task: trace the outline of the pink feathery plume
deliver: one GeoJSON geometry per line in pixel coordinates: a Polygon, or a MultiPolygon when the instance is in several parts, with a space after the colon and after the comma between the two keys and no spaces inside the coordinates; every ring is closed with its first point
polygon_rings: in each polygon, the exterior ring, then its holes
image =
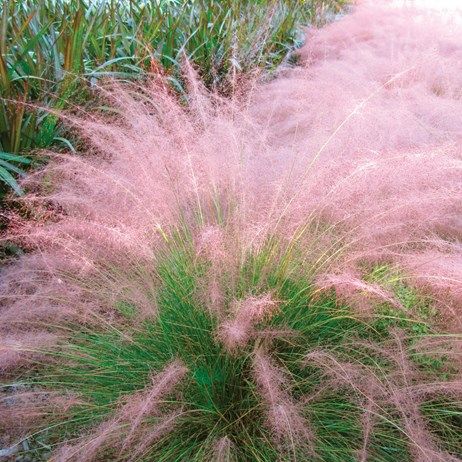
{"type": "Polygon", "coordinates": [[[275,438],[279,443],[287,445],[294,451],[296,446],[303,447],[313,454],[313,447],[314,435],[306,420],[301,414],[301,410],[293,400],[287,391],[288,389],[288,383],[283,373],[266,354],[259,350],[254,353],[253,364],[253,374],[258,390],[266,409],[268,427],[272,432],[275,438]]]}
{"type": "Polygon", "coordinates": [[[260,296],[254,296],[248,297],[242,300],[236,301],[232,304],[232,312],[234,317],[223,322],[219,328],[219,338],[228,350],[232,351],[237,348],[245,346],[254,333],[254,328],[256,324],[271,316],[277,309],[280,302],[274,299],[272,295],[267,293],[260,296]]]}

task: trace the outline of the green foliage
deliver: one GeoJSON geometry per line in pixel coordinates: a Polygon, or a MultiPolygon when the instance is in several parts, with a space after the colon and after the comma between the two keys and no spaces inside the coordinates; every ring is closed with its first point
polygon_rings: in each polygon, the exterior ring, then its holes
{"type": "Polygon", "coordinates": [[[25,172],[15,164],[29,165],[32,162],[26,157],[22,156],[8,153],[4,152],[0,152],[0,182],[1,182],[10,187],[19,195],[23,195],[23,192],[13,175],[13,173],[24,177],[25,172]]]}
{"type": "MultiPolygon", "coordinates": [[[[245,258],[239,269],[235,284],[229,285],[224,305],[229,305],[233,299],[270,292],[281,302],[278,312],[257,327],[293,330],[297,335],[270,340],[256,339],[237,352],[228,352],[217,338],[218,316],[207,308],[200,286],[208,269],[208,262],[195,254],[180,235],[157,268],[160,285],[157,318],[136,322],[137,306],[121,301],[115,307],[122,323],[114,322],[103,331],[87,330],[78,334],[59,353],[60,365],[39,373],[35,385],[78,395],[86,403],[76,407],[70,419],[55,421],[35,438],[44,438],[52,446],[81,433],[109,417],[116,408],[121,396],[127,396],[147,386],[151,374],[179,357],[190,371],[180,390],[164,402],[165,407],[180,405],[185,411],[179,418],[174,431],[154,444],[143,461],[209,461],[214,441],[226,436],[232,440],[238,461],[262,461],[293,460],[293,449],[280,457],[281,448],[276,444],[265,423],[265,410],[252,376],[252,357],[255,349],[264,346],[289,378],[286,391],[301,405],[303,415],[314,429],[316,460],[328,462],[354,462],[361,445],[361,407],[336,387],[323,389],[325,376],[316,366],[306,366],[302,360],[308,352],[322,348],[344,361],[371,366],[377,376],[387,380],[391,365],[382,356],[362,345],[360,341],[372,341],[379,344],[390,340],[389,329],[394,326],[391,316],[380,316],[369,322],[359,319],[348,306],[339,306],[332,297],[313,298],[310,281],[293,271],[281,271],[281,260],[272,243],[258,253],[245,258]]],[[[369,444],[370,461],[410,461],[402,423],[393,409],[382,409],[369,444]]],[[[432,400],[424,403],[423,410],[436,434],[443,440],[447,449],[457,453],[460,437],[457,427],[462,417],[462,408],[453,402],[432,400]]],[[[414,320],[402,317],[399,324],[415,341],[424,334],[413,330],[414,320]]],[[[441,375],[442,362],[415,362],[428,373],[441,375]]],[[[109,461],[117,458],[110,451],[104,455],[109,461]]]]}
{"type": "Polygon", "coordinates": [[[423,295],[406,283],[406,277],[404,273],[396,268],[386,264],[382,264],[374,267],[365,279],[371,282],[379,284],[393,293],[400,304],[401,308],[393,307],[387,304],[382,305],[379,310],[384,319],[382,323],[386,329],[392,325],[396,327],[402,327],[411,317],[414,321],[411,327],[413,332],[417,334],[428,334],[431,329],[429,323],[434,319],[437,314],[436,310],[432,305],[430,298],[423,295]]]}

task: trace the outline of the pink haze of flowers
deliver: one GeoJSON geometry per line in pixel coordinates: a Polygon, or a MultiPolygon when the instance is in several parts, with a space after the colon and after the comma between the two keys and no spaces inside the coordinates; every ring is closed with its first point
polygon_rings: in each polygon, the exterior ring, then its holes
{"type": "MultiPolygon", "coordinates": [[[[306,46],[301,50],[302,66],[285,70],[271,83],[257,86],[244,101],[227,102],[206,94],[188,67],[190,85],[189,110],[185,110],[172,96],[161,92],[158,85],[124,91],[110,86],[100,90],[121,112],[115,120],[87,115],[69,121],[85,137],[91,149],[87,156],[57,156],[45,173],[56,185],[52,191],[37,191],[42,172],[29,178],[31,192],[26,200],[35,206],[54,202],[62,212],[61,220],[28,226],[15,237],[39,249],[2,272],[3,307],[0,322],[1,333],[10,345],[12,336],[39,329],[50,319],[92,319],[92,313],[104,311],[122,298],[135,303],[147,317],[155,313],[155,279],[145,263],[155,260],[165,232],[180,219],[194,221],[191,210],[197,209],[202,223],[209,224],[217,199],[228,222],[224,238],[207,226],[198,241],[198,252],[216,253],[209,297],[219,305],[218,283],[220,268],[233,265],[246,250],[259,247],[269,234],[278,234],[285,239],[298,238],[300,229],[317,228],[317,234],[306,231],[300,240],[306,248],[306,268],[341,290],[361,288],[355,267],[359,262],[384,260],[403,266],[416,283],[435,296],[441,305],[442,315],[450,318],[456,331],[460,326],[461,282],[461,234],[462,28],[457,23],[420,10],[362,5],[352,14],[320,30],[308,30],[306,46]]],[[[369,286],[376,296],[388,296],[369,286]]],[[[8,368],[12,357],[4,355],[8,368]]]]}
{"type": "MultiPolygon", "coordinates": [[[[137,305],[143,317],[155,316],[156,264],[169,233],[182,221],[194,227],[197,255],[207,255],[213,272],[206,279],[205,298],[212,312],[222,310],[224,273],[237,265],[248,251],[261,248],[270,236],[278,236],[284,243],[297,242],[304,251],[300,264],[323,290],[335,289],[341,299],[360,300],[357,293],[399,306],[392,294],[361,279],[360,269],[366,263],[385,262],[401,268],[415,286],[434,297],[442,317],[454,331],[461,332],[462,279],[462,26],[456,21],[410,7],[392,8],[384,2],[382,6],[363,4],[340,21],[319,30],[308,30],[300,66],[283,70],[273,82],[256,84],[248,96],[225,100],[205,92],[189,65],[185,65],[189,91],[187,108],[157,85],[123,87],[110,83],[100,91],[119,112],[112,118],[90,114],[66,117],[70,125],[84,137],[89,152],[79,156],[54,154],[51,164],[28,180],[29,194],[23,201],[36,209],[36,222],[19,226],[13,237],[35,249],[4,270],[1,278],[0,345],[0,371],[5,374],[23,366],[60,337],[50,328],[71,320],[89,324],[115,318],[114,303],[122,299],[137,305]],[[41,220],[52,203],[55,216],[53,220],[41,220]],[[225,225],[216,224],[217,203],[225,225]],[[43,178],[55,186],[44,190],[43,178]]],[[[309,428],[293,402],[285,395],[283,375],[266,355],[260,352],[254,358],[254,376],[266,403],[270,428],[283,441],[288,435],[282,419],[291,417],[291,437],[311,439],[309,428]]],[[[218,336],[230,349],[245,344],[253,334],[253,326],[278,308],[278,303],[268,294],[236,302],[231,317],[223,318],[218,336]]],[[[121,408],[120,413],[98,430],[98,445],[86,440],[89,450],[98,451],[116,427],[132,425],[126,438],[140,443],[144,435],[140,418],[156,404],[159,391],[154,384],[121,408]]],[[[369,396],[381,401],[386,393],[397,404],[401,403],[403,375],[385,389],[361,371],[352,369],[340,380],[361,390],[367,407],[369,396]]],[[[179,410],[159,417],[159,435],[172,426],[179,410]]],[[[171,373],[171,386],[187,372],[176,362],[161,374],[171,373]]],[[[326,367],[335,361],[319,351],[307,358],[326,367]]],[[[216,453],[227,453],[230,442],[224,439],[216,445],[216,453]]],[[[414,440],[425,439],[425,429],[419,425],[414,440]]],[[[416,421],[420,419],[414,407],[408,412],[416,421]]]]}

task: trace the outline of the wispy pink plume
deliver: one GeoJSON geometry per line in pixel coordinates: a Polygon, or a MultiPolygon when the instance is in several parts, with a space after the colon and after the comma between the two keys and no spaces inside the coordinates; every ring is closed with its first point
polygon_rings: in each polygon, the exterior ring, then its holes
{"type": "Polygon", "coordinates": [[[197,245],[197,250],[199,254],[203,254],[210,260],[213,265],[221,266],[228,256],[225,246],[223,230],[216,226],[209,226],[203,229],[202,229],[199,235],[197,245]]]}
{"type": "Polygon", "coordinates": [[[348,303],[355,308],[362,314],[372,314],[377,303],[387,303],[399,309],[403,307],[393,294],[378,284],[364,281],[358,275],[350,273],[344,273],[342,274],[337,274],[323,275],[317,279],[316,283],[318,290],[324,291],[328,289],[334,289],[338,300],[344,302],[348,303]]]}
{"type": "Polygon", "coordinates": [[[74,407],[84,402],[78,397],[71,394],[65,394],[43,390],[27,390],[23,387],[17,387],[11,391],[7,390],[0,395],[0,434],[4,434],[11,438],[18,439],[26,436],[29,432],[40,428],[46,423],[52,421],[57,416],[61,416],[65,415],[74,407]]]}
{"type": "Polygon", "coordinates": [[[177,409],[161,417],[153,428],[146,430],[144,434],[140,434],[140,440],[129,453],[130,455],[127,460],[130,462],[135,462],[148,452],[152,445],[154,444],[164,437],[170,434],[177,424],[179,419],[183,413],[182,409],[177,409]]]}
{"type": "Polygon", "coordinates": [[[267,293],[259,296],[251,296],[241,300],[233,301],[231,308],[231,318],[223,322],[219,327],[218,337],[229,351],[233,351],[237,348],[245,346],[254,334],[255,325],[274,314],[278,307],[280,302],[274,299],[272,294],[267,293]]]}
{"type": "Polygon", "coordinates": [[[224,299],[222,283],[222,275],[225,270],[230,270],[233,263],[231,253],[226,247],[225,236],[224,231],[217,226],[208,226],[200,231],[196,245],[198,255],[206,258],[210,262],[210,267],[206,278],[205,289],[205,296],[208,307],[215,315],[223,315],[223,307],[224,299]]]}
{"type": "Polygon", "coordinates": [[[258,349],[254,354],[253,361],[253,375],[263,402],[266,408],[267,418],[267,425],[272,432],[277,442],[287,447],[291,452],[295,451],[297,447],[302,447],[313,455],[313,447],[314,435],[306,419],[302,416],[300,407],[294,401],[291,397],[288,391],[288,382],[280,368],[275,365],[272,359],[265,353],[258,349]]]}
{"type": "Polygon", "coordinates": [[[0,374],[16,369],[38,359],[58,341],[58,336],[47,332],[42,332],[38,331],[34,332],[8,334],[2,335],[0,330],[0,374]]]}
{"type": "Polygon", "coordinates": [[[124,448],[130,442],[143,420],[148,415],[152,415],[158,412],[159,401],[172,390],[187,374],[188,370],[178,359],[165,368],[163,371],[155,375],[152,379],[152,385],[147,390],[142,392],[137,396],[131,396],[129,400],[119,412],[120,418],[130,420],[130,430],[123,443],[124,448]]]}
{"type": "Polygon", "coordinates": [[[236,460],[233,454],[233,449],[234,445],[230,439],[226,436],[217,440],[214,445],[213,450],[212,462],[232,462],[236,460]]]}
{"type": "Polygon", "coordinates": [[[56,454],[54,460],[61,462],[69,461],[84,462],[95,460],[108,449],[112,450],[125,451],[131,455],[128,460],[134,460],[148,450],[151,444],[165,435],[173,428],[177,419],[181,414],[181,410],[175,410],[165,414],[162,406],[164,398],[178,385],[188,372],[187,368],[178,360],[167,365],[161,372],[152,376],[152,384],[145,389],[122,398],[121,406],[117,409],[112,417],[102,423],[89,434],[73,445],[65,444],[56,454]],[[147,417],[157,417],[156,423],[148,425],[144,422],[147,417]]]}

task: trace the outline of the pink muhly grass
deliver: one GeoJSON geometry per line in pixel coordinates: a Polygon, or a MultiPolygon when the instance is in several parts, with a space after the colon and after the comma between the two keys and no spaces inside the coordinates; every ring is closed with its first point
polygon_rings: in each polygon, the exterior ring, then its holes
{"type": "MultiPolygon", "coordinates": [[[[99,327],[126,323],[115,304],[122,301],[134,306],[137,320],[157,315],[156,298],[158,286],[157,265],[176,230],[183,225],[192,232],[197,255],[211,264],[204,281],[208,309],[219,314],[217,337],[230,353],[247,345],[250,341],[292,335],[283,329],[258,329],[258,324],[271,317],[281,304],[269,293],[231,302],[229,318],[225,318],[227,278],[249,253],[258,253],[269,239],[276,236],[289,260],[297,254],[297,272],[316,278],[320,288],[334,288],[338,297],[370,313],[378,301],[400,308],[397,300],[386,288],[362,280],[357,271],[363,261],[394,263],[408,272],[415,286],[433,295],[444,317],[450,312],[459,323],[462,249],[455,242],[460,241],[462,132],[462,29],[435,15],[430,16],[418,10],[363,3],[341,21],[320,30],[310,30],[307,44],[301,51],[303,66],[285,70],[281,78],[256,86],[251,94],[228,102],[205,91],[188,62],[185,66],[189,90],[187,107],[162,85],[109,83],[98,89],[118,115],[94,114],[64,115],[64,120],[85,139],[88,152],[81,156],[49,153],[53,161],[24,182],[30,193],[18,202],[27,210],[36,210],[35,222],[18,224],[10,237],[32,250],[2,272],[0,283],[0,336],[7,340],[6,356],[0,357],[6,371],[31,357],[19,354],[17,340],[32,353],[52,344],[52,329],[71,323],[99,327]]],[[[416,460],[451,460],[434,444],[418,405],[432,394],[458,395],[459,381],[428,383],[405,355],[404,339],[397,335],[392,346],[364,345],[394,363],[386,381],[364,366],[341,361],[321,350],[311,352],[306,359],[325,370],[327,378],[353,390],[363,410],[364,441],[358,457],[365,461],[371,433],[385,406],[396,406],[416,460]]],[[[139,456],[173,427],[182,410],[165,411],[161,400],[186,375],[186,368],[176,361],[153,378],[153,385],[131,396],[91,435],[62,449],[61,460],[98,458],[108,446],[139,456]],[[147,418],[159,419],[149,428],[147,418]]],[[[253,374],[266,411],[268,425],[279,443],[312,447],[314,436],[289,393],[283,371],[260,349],[253,356],[253,374]]],[[[6,410],[22,429],[43,416],[41,408],[20,406],[6,410]]]]}
{"type": "MultiPolygon", "coordinates": [[[[123,88],[113,83],[100,91],[120,110],[121,119],[99,117],[83,113],[82,117],[69,116],[68,120],[99,155],[76,156],[52,155],[53,160],[44,171],[31,175],[28,181],[33,189],[51,177],[54,185],[50,190],[28,196],[23,201],[28,208],[50,203],[54,211],[53,219],[37,222],[16,230],[12,238],[25,243],[37,251],[25,256],[2,275],[1,290],[5,304],[1,309],[1,323],[14,319],[16,323],[24,325],[36,317],[38,322],[73,318],[87,323],[93,313],[114,313],[114,299],[124,298],[135,305],[142,316],[156,315],[152,296],[156,276],[152,270],[160,253],[168,240],[167,236],[181,219],[194,229],[200,221],[201,227],[214,229],[214,206],[218,195],[223,198],[220,204],[237,202],[240,209],[236,214],[241,224],[253,219],[250,209],[244,211],[236,198],[247,196],[250,203],[259,202],[260,188],[251,182],[256,164],[246,172],[241,171],[239,163],[261,150],[259,138],[247,145],[249,132],[254,130],[249,122],[236,123],[236,109],[220,100],[215,106],[211,104],[212,95],[190,95],[190,106],[186,110],[173,95],[134,86],[123,88]],[[251,191],[241,190],[241,184],[250,184],[251,191]]],[[[219,242],[214,248],[205,230],[198,250],[212,260],[212,305],[221,303],[218,274],[224,266],[219,242]]],[[[225,220],[234,221],[230,211],[225,210],[225,220]]]]}
{"type": "Polygon", "coordinates": [[[199,255],[205,255],[207,258],[213,265],[215,267],[223,265],[226,261],[228,254],[225,247],[224,236],[223,230],[216,226],[209,226],[201,230],[196,247],[199,255]]]}
{"type": "Polygon", "coordinates": [[[19,388],[12,392],[7,392],[0,397],[0,414],[2,418],[0,422],[0,432],[8,434],[11,437],[24,437],[29,431],[40,428],[45,423],[58,416],[62,417],[68,413],[73,407],[83,404],[83,401],[77,396],[70,394],[65,394],[43,390],[23,391],[19,388]]]}
{"type": "Polygon", "coordinates": [[[386,406],[390,404],[399,412],[404,433],[408,439],[410,451],[416,461],[422,462],[455,461],[460,460],[439,449],[427,427],[427,423],[420,410],[421,405],[425,398],[440,395],[455,395],[462,396],[462,380],[433,382],[427,383],[409,359],[405,344],[405,339],[402,331],[395,331],[393,335],[393,344],[387,348],[371,343],[359,343],[358,346],[369,348],[392,361],[394,368],[382,379],[369,368],[360,364],[354,364],[341,361],[328,352],[318,351],[310,352],[306,357],[307,363],[314,363],[324,371],[326,375],[332,379],[331,386],[335,389],[341,384],[355,391],[359,404],[363,410],[363,445],[358,454],[361,461],[367,460],[368,454],[367,448],[372,430],[376,422],[385,411],[386,406]]]}
{"type": "Polygon", "coordinates": [[[57,322],[74,317],[84,303],[81,288],[64,283],[59,269],[71,270],[75,268],[68,261],[64,261],[52,251],[27,255],[14,265],[4,271],[0,280],[0,295],[2,302],[0,322],[0,330],[9,332],[13,330],[32,331],[42,327],[52,319],[57,322]]]}
{"type": "Polygon", "coordinates": [[[460,310],[462,303],[462,260],[460,257],[462,246],[460,245],[441,242],[440,249],[434,249],[416,253],[403,259],[403,265],[409,273],[412,283],[421,291],[431,294],[435,303],[443,314],[445,324],[453,324],[456,332],[460,332],[462,325],[462,320],[460,310]]]}
{"type": "Polygon", "coordinates": [[[369,444],[370,439],[373,431],[376,420],[375,409],[375,404],[370,399],[365,403],[363,413],[361,417],[361,423],[363,435],[362,447],[357,454],[358,458],[358,462],[367,462],[369,454],[368,452],[369,444]]]}
{"type": "Polygon", "coordinates": [[[278,307],[280,302],[274,299],[272,295],[267,293],[259,296],[251,296],[242,300],[234,301],[231,308],[231,312],[235,316],[230,319],[223,322],[219,327],[219,331],[218,336],[228,350],[232,351],[237,348],[244,347],[253,335],[255,325],[272,315],[278,307]]]}
{"type": "Polygon", "coordinates": [[[230,253],[226,247],[225,242],[225,238],[223,230],[216,226],[209,226],[201,230],[196,247],[198,255],[206,258],[210,264],[210,268],[208,272],[206,284],[206,293],[207,303],[212,312],[217,314],[221,314],[223,309],[224,298],[221,285],[221,276],[226,268],[228,271],[233,263],[230,258],[230,253]]]}
{"type": "MultiPolygon", "coordinates": [[[[74,445],[65,445],[60,448],[51,460],[58,462],[65,462],[69,461],[80,462],[87,462],[95,460],[101,460],[101,451],[110,445],[114,448],[120,449],[120,442],[117,438],[124,432],[124,426],[113,421],[102,423],[98,428],[97,435],[86,439],[74,445]]],[[[160,418],[152,428],[143,430],[138,433],[137,443],[127,451],[125,460],[132,462],[137,460],[156,442],[172,431],[178,418],[182,412],[180,411],[174,411],[160,418]]]]}
{"type": "Polygon", "coordinates": [[[155,443],[167,435],[172,432],[183,412],[180,408],[165,415],[156,423],[154,427],[146,430],[144,434],[139,436],[139,442],[130,453],[131,455],[128,460],[131,462],[135,462],[155,443]]]}
{"type": "Polygon", "coordinates": [[[48,332],[32,331],[33,332],[9,334],[2,335],[0,331],[0,373],[5,373],[34,361],[45,355],[48,350],[56,344],[59,338],[57,335],[48,332]]]}
{"type": "Polygon", "coordinates": [[[91,437],[83,438],[74,445],[66,444],[56,451],[51,460],[57,462],[65,462],[69,461],[78,462],[84,462],[96,460],[99,452],[111,443],[115,445],[117,441],[117,436],[120,436],[121,426],[116,421],[112,420],[101,424],[97,427],[95,432],[91,437]]]}
{"type": "Polygon", "coordinates": [[[60,462],[71,461],[82,462],[96,459],[101,452],[108,447],[122,451],[130,451],[134,459],[148,449],[150,445],[167,433],[173,428],[176,419],[182,412],[174,411],[166,415],[162,415],[162,400],[178,385],[189,371],[178,359],[168,365],[160,372],[152,377],[152,384],[145,389],[123,398],[124,403],[109,420],[105,421],[75,445],[64,445],[55,456],[55,460],[60,462]],[[147,426],[143,423],[145,419],[153,416],[160,418],[156,424],[147,426]]]}
{"type": "Polygon", "coordinates": [[[159,401],[175,387],[187,374],[188,370],[181,362],[177,360],[170,364],[161,372],[152,377],[152,386],[146,391],[141,393],[138,397],[132,396],[127,403],[118,413],[122,419],[130,420],[130,431],[123,443],[124,449],[135,434],[143,419],[148,415],[153,415],[158,411],[159,401]]]}
{"type": "Polygon", "coordinates": [[[314,436],[305,418],[301,415],[301,411],[287,391],[287,381],[283,373],[266,354],[259,349],[254,353],[253,362],[253,374],[260,395],[267,410],[267,424],[269,428],[278,442],[289,447],[293,451],[298,447],[303,447],[313,454],[313,446],[314,436]]]}

